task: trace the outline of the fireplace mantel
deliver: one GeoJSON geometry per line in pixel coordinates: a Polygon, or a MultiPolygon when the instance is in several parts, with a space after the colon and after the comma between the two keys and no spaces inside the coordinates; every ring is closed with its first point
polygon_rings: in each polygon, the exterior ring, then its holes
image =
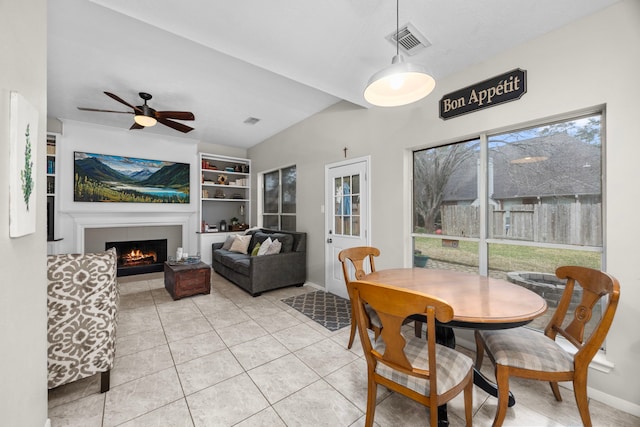
{"type": "Polygon", "coordinates": [[[159,226],[180,225],[182,228],[182,245],[186,248],[195,248],[192,238],[194,227],[191,223],[197,219],[194,214],[190,212],[152,213],[147,212],[133,213],[116,213],[112,212],[102,213],[90,212],[92,213],[69,213],[68,215],[74,220],[75,226],[75,252],[80,253],[84,253],[85,239],[85,230],[93,228],[132,227],[159,226]]]}

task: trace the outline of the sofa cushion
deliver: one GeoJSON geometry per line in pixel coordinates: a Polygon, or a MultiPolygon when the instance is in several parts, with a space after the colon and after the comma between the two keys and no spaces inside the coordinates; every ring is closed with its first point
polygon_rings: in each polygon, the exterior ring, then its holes
{"type": "Polygon", "coordinates": [[[260,243],[257,243],[253,248],[251,252],[251,256],[257,256],[260,249],[261,245],[260,243]]]}
{"type": "Polygon", "coordinates": [[[235,235],[228,235],[222,247],[222,249],[226,250],[230,250],[231,247],[235,239],[235,235]]]}
{"type": "Polygon", "coordinates": [[[280,252],[282,253],[291,252],[293,249],[294,238],[292,235],[283,233],[273,233],[269,236],[271,236],[272,241],[278,240],[282,246],[280,252]]]}
{"type": "Polygon", "coordinates": [[[265,233],[261,231],[257,231],[254,233],[252,233],[252,237],[250,245],[251,250],[259,243],[261,244],[270,237],[270,234],[265,233]]]}
{"type": "Polygon", "coordinates": [[[236,235],[234,241],[229,250],[232,252],[237,252],[243,254],[247,254],[249,246],[251,240],[251,236],[245,235],[236,235]]]}
{"type": "Polygon", "coordinates": [[[258,252],[257,255],[260,256],[265,255],[269,247],[272,243],[272,241],[270,237],[266,237],[268,238],[262,242],[258,252]]]}
{"type": "Polygon", "coordinates": [[[236,259],[233,267],[235,271],[245,276],[249,276],[249,271],[250,259],[248,258],[243,258],[241,259],[236,259]]]}
{"type": "Polygon", "coordinates": [[[227,267],[232,268],[230,269],[235,269],[237,265],[237,261],[242,260],[249,260],[250,255],[237,253],[238,252],[223,251],[219,250],[215,252],[220,252],[219,262],[227,267]]]}
{"type": "Polygon", "coordinates": [[[278,239],[275,239],[269,246],[266,252],[265,251],[265,255],[270,255],[277,254],[281,252],[282,244],[278,239]]]}
{"type": "Polygon", "coordinates": [[[228,250],[220,249],[214,249],[212,253],[212,259],[222,263],[222,259],[224,256],[224,255],[228,253],[228,250]]]}
{"type": "Polygon", "coordinates": [[[266,233],[262,231],[256,231],[253,236],[250,246],[251,250],[259,241],[261,243],[265,240],[270,237],[272,241],[276,239],[280,241],[282,245],[281,252],[290,252],[293,250],[294,238],[291,234],[276,232],[270,233],[266,233]]]}

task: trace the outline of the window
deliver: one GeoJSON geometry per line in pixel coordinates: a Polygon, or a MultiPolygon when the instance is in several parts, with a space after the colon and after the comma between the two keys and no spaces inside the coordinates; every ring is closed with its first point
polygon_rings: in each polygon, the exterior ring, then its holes
{"type": "MultiPolygon", "coordinates": [[[[474,271],[509,280],[536,291],[548,300],[549,307],[554,307],[563,285],[555,279],[555,269],[561,265],[580,265],[600,269],[603,249],[601,113],[587,116],[525,129],[516,129],[498,134],[484,134],[475,139],[414,152],[413,211],[413,237],[414,252],[429,256],[427,267],[474,271]]],[[[539,318],[534,327],[545,326],[549,318],[539,318]]]]}
{"type": "Polygon", "coordinates": [[[334,226],[335,234],[346,236],[360,236],[361,229],[360,222],[360,174],[341,176],[334,178],[334,216],[335,222],[334,226]]]}
{"type": "Polygon", "coordinates": [[[264,227],[283,230],[296,231],[296,166],[292,166],[263,174],[263,193],[262,222],[264,227]]]}

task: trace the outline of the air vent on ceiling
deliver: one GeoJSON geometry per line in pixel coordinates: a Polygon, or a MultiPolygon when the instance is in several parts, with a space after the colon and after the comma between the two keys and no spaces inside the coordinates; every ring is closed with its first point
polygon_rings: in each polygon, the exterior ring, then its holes
{"type": "MultiPolygon", "coordinates": [[[[402,52],[410,56],[418,53],[431,45],[428,39],[415,28],[411,23],[407,23],[399,28],[397,33],[398,37],[398,46],[402,52]]],[[[386,38],[389,42],[396,46],[396,31],[390,34],[386,38]]]]}
{"type": "Polygon", "coordinates": [[[245,119],[243,123],[250,125],[254,125],[258,123],[260,120],[259,118],[251,117],[247,117],[249,118],[245,119]]]}

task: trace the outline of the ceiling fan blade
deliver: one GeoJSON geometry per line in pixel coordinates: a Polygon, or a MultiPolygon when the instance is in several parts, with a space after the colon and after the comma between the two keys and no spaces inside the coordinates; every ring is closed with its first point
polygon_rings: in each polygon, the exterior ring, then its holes
{"type": "Polygon", "coordinates": [[[184,133],[187,133],[194,129],[194,128],[185,125],[174,121],[158,117],[160,118],[156,119],[162,124],[184,133]]]}
{"type": "Polygon", "coordinates": [[[130,130],[143,129],[144,127],[144,126],[137,124],[139,123],[134,122],[132,126],[131,125],[130,130]]]}
{"type": "Polygon", "coordinates": [[[122,99],[116,95],[105,91],[104,93],[108,96],[117,101],[131,108],[140,114],[143,114],[143,110],[138,107],[132,105],[122,99]]]}
{"type": "Polygon", "coordinates": [[[196,120],[192,112],[176,111],[155,111],[156,118],[170,119],[187,120],[196,120]]]}
{"type": "Polygon", "coordinates": [[[110,110],[98,109],[92,108],[82,107],[78,107],[76,108],[83,111],[102,112],[118,113],[127,114],[133,114],[133,112],[129,112],[110,110]]]}

